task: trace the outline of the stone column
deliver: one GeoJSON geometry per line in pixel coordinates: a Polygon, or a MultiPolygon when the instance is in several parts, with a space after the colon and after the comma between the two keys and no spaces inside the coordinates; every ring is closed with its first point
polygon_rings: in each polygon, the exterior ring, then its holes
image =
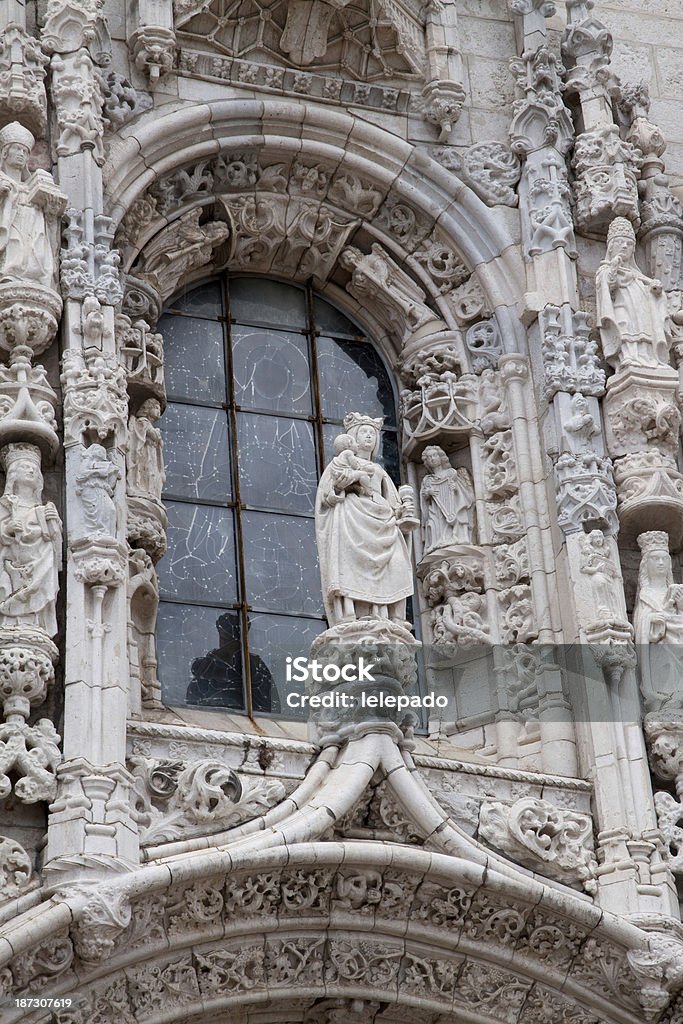
{"type": "Polygon", "coordinates": [[[60,769],[58,795],[51,809],[44,873],[51,886],[130,868],[138,862],[137,830],[132,818],[129,774],[125,767],[126,724],[129,699],[129,671],[127,647],[127,602],[128,552],[126,542],[125,463],[128,412],[125,369],[119,362],[114,316],[123,296],[118,276],[119,255],[112,247],[112,222],[104,215],[101,166],[104,160],[98,63],[106,59],[107,32],[94,4],[55,1],[49,5],[42,35],[43,47],[51,56],[51,97],[57,124],[54,151],[59,177],[69,199],[67,244],[62,253],[61,289],[64,297],[62,386],[66,468],[67,566],[64,762],[60,769]]]}

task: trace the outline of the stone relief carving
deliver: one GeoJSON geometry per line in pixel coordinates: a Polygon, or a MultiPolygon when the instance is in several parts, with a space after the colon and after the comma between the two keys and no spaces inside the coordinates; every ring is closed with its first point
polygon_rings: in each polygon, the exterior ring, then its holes
{"type": "Polygon", "coordinates": [[[154,425],[161,415],[160,403],[153,397],[143,402],[136,414],[129,418],[129,444],[127,458],[127,486],[130,493],[147,497],[160,502],[165,476],[163,460],[163,444],[160,430],[154,425]]]}
{"type": "Polygon", "coordinates": [[[13,899],[35,888],[39,883],[34,871],[32,860],[22,846],[17,842],[7,837],[0,837],[0,905],[8,900],[13,899]]]}
{"type": "Polygon", "coordinates": [[[643,161],[641,153],[629,142],[622,141],[615,123],[598,127],[579,135],[576,141],[572,163],[576,178],[573,187],[577,225],[587,230],[606,229],[613,217],[620,216],[638,223],[639,215],[637,178],[643,161]]]}
{"type": "Polygon", "coordinates": [[[117,446],[121,446],[126,437],[128,414],[128,405],[125,370],[115,358],[103,355],[97,347],[83,353],[80,349],[69,349],[64,352],[61,380],[64,393],[63,413],[65,445],[80,443],[84,439],[102,442],[113,438],[117,446]]]}
{"type": "Polygon", "coordinates": [[[581,391],[584,395],[599,396],[605,392],[605,371],[600,365],[597,342],[590,338],[591,322],[589,314],[573,310],[568,302],[562,306],[546,305],[539,315],[544,372],[544,394],[549,399],[559,391],[581,391]]]}
{"type": "Polygon", "coordinates": [[[501,803],[485,803],[481,805],[479,834],[486,841],[525,866],[569,885],[581,886],[589,892],[596,891],[597,862],[592,847],[592,822],[590,816],[559,809],[548,801],[531,798],[522,798],[509,807],[501,803]]]}
{"type": "Polygon", "coordinates": [[[24,124],[39,136],[44,134],[47,124],[47,107],[44,80],[49,59],[42,51],[38,41],[21,26],[15,23],[7,26],[0,38],[0,113],[5,121],[10,121],[19,116],[24,124]]]}
{"type": "Polygon", "coordinates": [[[32,350],[29,346],[16,345],[10,353],[9,366],[0,366],[0,448],[13,441],[20,440],[38,445],[50,455],[57,451],[56,416],[57,396],[48,381],[46,373],[42,366],[31,367],[32,350]]]}
{"type": "Polygon", "coordinates": [[[378,449],[383,421],[352,412],[344,419],[344,427],[356,444],[357,456],[349,451],[355,466],[339,465],[342,457],[337,456],[321,476],[316,502],[316,535],[320,560],[323,597],[330,626],[355,620],[367,615],[393,619],[402,623],[405,619],[405,601],[413,592],[411,561],[406,536],[418,523],[408,512],[405,497],[399,494],[387,474],[374,460],[378,449]]]}
{"type": "Polygon", "coordinates": [[[483,446],[484,460],[484,474],[485,494],[488,499],[509,497],[516,491],[518,485],[514,453],[512,431],[508,430],[493,433],[485,441],[483,446]]]}
{"type": "Polygon", "coordinates": [[[80,465],[75,477],[75,494],[79,498],[80,520],[72,529],[73,536],[82,537],[113,537],[116,532],[116,507],[114,496],[117,481],[121,478],[121,471],[111,462],[107,450],[101,444],[92,444],[80,450],[80,465]]]}
{"type": "Polygon", "coordinates": [[[596,617],[607,622],[623,620],[623,613],[618,598],[618,587],[621,581],[620,573],[614,564],[613,553],[608,541],[602,531],[596,529],[580,536],[581,552],[580,572],[590,579],[596,617]]]}
{"type": "Polygon", "coordinates": [[[384,319],[393,329],[397,337],[402,340],[405,336],[437,318],[425,303],[426,294],[405,272],[401,270],[378,243],[373,243],[370,254],[364,254],[355,247],[346,248],[341,255],[341,265],[352,274],[347,290],[362,302],[369,300],[380,308],[384,319]]]}
{"type": "Polygon", "coordinates": [[[520,584],[500,592],[498,596],[499,604],[502,612],[501,631],[501,641],[505,644],[527,643],[539,636],[532,596],[531,586],[524,584],[520,584]]]}
{"type": "Polygon", "coordinates": [[[141,758],[133,758],[133,769],[141,843],[147,845],[169,842],[180,837],[208,834],[229,828],[260,815],[285,797],[285,788],[278,780],[241,777],[221,761],[209,760],[192,763],[157,761],[141,758]]]}
{"type": "Polygon", "coordinates": [[[484,370],[496,368],[499,358],[503,351],[502,338],[495,317],[488,320],[484,320],[474,324],[467,330],[465,337],[465,344],[471,355],[471,369],[476,374],[481,374],[484,370]]]}
{"type": "Polygon", "coordinates": [[[59,132],[55,147],[56,156],[69,156],[80,152],[85,148],[91,150],[96,163],[102,165],[105,159],[103,137],[103,121],[101,112],[103,99],[94,63],[88,53],[81,49],[78,53],[61,58],[54,63],[55,74],[52,86],[59,132]]]}
{"type": "Polygon", "coordinates": [[[427,471],[420,488],[420,505],[424,536],[424,548],[425,554],[437,548],[456,544],[470,544],[473,540],[474,518],[474,489],[469,472],[465,469],[453,469],[446,453],[439,446],[429,446],[423,452],[422,461],[427,471]]]}
{"type": "Polygon", "coordinates": [[[147,281],[164,300],[176,291],[180,283],[190,272],[198,269],[210,262],[215,249],[229,237],[230,229],[226,223],[215,220],[200,225],[200,220],[204,212],[202,208],[195,208],[179,218],[159,233],[146,247],[141,261],[136,268],[136,274],[147,281]]]}
{"type": "Polygon", "coordinates": [[[56,508],[52,502],[42,503],[43,482],[40,449],[30,444],[15,443],[7,446],[1,454],[6,475],[4,492],[0,502],[0,556],[2,563],[0,574],[0,625],[24,625],[38,627],[51,637],[57,633],[55,609],[58,590],[58,574],[61,563],[61,522],[56,508]]]}
{"type": "Polygon", "coordinates": [[[588,450],[580,454],[562,453],[555,464],[558,523],[565,533],[577,532],[589,528],[598,528],[613,533],[617,531],[617,519],[616,515],[617,497],[611,460],[588,450]]]}
{"type": "Polygon", "coordinates": [[[640,683],[647,711],[656,711],[663,707],[681,706],[680,685],[680,646],[683,642],[683,585],[674,584],[668,534],[661,531],[649,531],[638,536],[638,544],[642,552],[633,620],[635,640],[640,656],[640,683]]]}
{"type": "Polygon", "coordinates": [[[141,547],[129,551],[129,575],[127,589],[129,634],[129,659],[132,678],[139,680],[141,706],[147,708],[157,708],[161,706],[161,687],[157,677],[157,664],[155,631],[159,597],[158,580],[152,559],[145,549],[141,547]]]}
{"type": "Polygon", "coordinates": [[[68,222],[65,233],[67,244],[61,251],[61,287],[64,297],[79,300],[94,297],[103,304],[116,306],[122,301],[123,293],[118,270],[121,260],[119,252],[112,248],[113,234],[113,221],[102,214],[94,218],[94,240],[85,241],[84,213],[72,208],[67,211],[68,222]]]}
{"type": "Polygon", "coordinates": [[[673,545],[678,545],[683,536],[683,524],[681,520],[683,509],[683,475],[679,472],[674,456],[655,450],[637,452],[616,460],[614,472],[617,488],[619,516],[621,525],[635,535],[653,525],[653,518],[656,514],[658,525],[666,525],[673,545]]]}
{"type": "Polygon", "coordinates": [[[469,184],[481,199],[489,206],[503,205],[513,207],[518,205],[516,187],[521,175],[521,163],[518,157],[506,144],[496,141],[475,143],[462,154],[454,148],[446,147],[437,150],[434,154],[439,163],[458,174],[469,184]]]}
{"type": "Polygon", "coordinates": [[[126,369],[129,395],[146,399],[151,396],[161,400],[165,399],[163,342],[162,335],[151,331],[146,321],[141,319],[131,323],[130,318],[121,313],[116,319],[116,330],[119,349],[126,369]]]}
{"type": "Polygon", "coordinates": [[[597,312],[604,355],[608,362],[618,370],[626,366],[653,367],[669,366],[670,324],[667,306],[661,283],[644,275],[635,262],[636,239],[632,224],[624,218],[618,217],[611,222],[607,237],[607,254],[598,271],[596,281],[597,312]]]}
{"type": "Polygon", "coordinates": [[[97,72],[97,78],[103,101],[103,122],[106,130],[115,131],[151,107],[154,103],[148,93],[134,89],[130,82],[116,71],[106,69],[97,72]]]}

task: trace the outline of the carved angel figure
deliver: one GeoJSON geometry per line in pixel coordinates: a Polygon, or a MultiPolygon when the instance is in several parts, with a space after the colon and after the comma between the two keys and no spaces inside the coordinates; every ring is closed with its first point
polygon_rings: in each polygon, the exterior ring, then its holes
{"type": "Polygon", "coordinates": [[[401,621],[405,619],[405,601],[413,592],[411,560],[405,534],[415,526],[415,521],[385,470],[374,461],[379,445],[382,420],[351,412],[344,420],[346,431],[357,445],[357,454],[350,453],[357,463],[352,470],[345,469],[347,477],[343,478],[334,459],[324,471],[317,492],[315,517],[323,596],[330,626],[366,616],[401,621]],[[358,471],[367,476],[367,483],[363,479],[363,491],[359,493],[358,471]]]}
{"type": "Polygon", "coordinates": [[[163,462],[163,444],[160,430],[154,424],[161,414],[160,403],[155,399],[147,399],[140,407],[136,415],[131,416],[129,423],[129,447],[127,459],[127,479],[129,493],[151,498],[160,501],[165,477],[163,462]]]}
{"type": "Polygon", "coordinates": [[[17,122],[11,122],[0,131],[0,283],[32,283],[50,288],[53,284],[55,272],[56,232],[56,217],[62,213],[63,198],[49,174],[45,170],[28,171],[28,159],[35,143],[34,135],[17,122]]]}
{"type": "Polygon", "coordinates": [[[674,584],[668,534],[660,531],[651,531],[638,535],[637,542],[642,551],[633,621],[640,666],[641,687],[647,710],[658,710],[663,706],[683,704],[683,688],[680,683],[683,666],[683,586],[674,584]]]}
{"type": "Polygon", "coordinates": [[[422,460],[428,472],[421,484],[420,503],[426,553],[438,548],[454,544],[471,544],[473,539],[474,492],[470,475],[466,469],[453,468],[446,453],[439,446],[429,446],[423,451],[422,460]]]}
{"type": "Polygon", "coordinates": [[[40,450],[32,444],[9,444],[4,450],[2,459],[6,474],[5,488],[0,503],[0,620],[3,625],[24,624],[41,627],[50,637],[57,633],[55,605],[58,590],[58,573],[61,560],[61,523],[56,507],[52,502],[42,503],[43,482],[40,450]]]}
{"type": "Polygon", "coordinates": [[[635,260],[636,241],[633,226],[624,217],[616,217],[608,230],[606,259],[600,264],[596,279],[597,318],[600,328],[603,350],[606,360],[617,369],[624,365],[654,366],[669,365],[670,321],[661,282],[642,273],[635,260]]]}
{"type": "Polygon", "coordinates": [[[105,448],[99,444],[92,444],[82,452],[80,469],[76,476],[75,494],[80,497],[83,515],[84,525],[90,534],[111,536],[115,534],[116,526],[116,508],[113,498],[116,482],[122,475],[109,459],[105,448]]]}

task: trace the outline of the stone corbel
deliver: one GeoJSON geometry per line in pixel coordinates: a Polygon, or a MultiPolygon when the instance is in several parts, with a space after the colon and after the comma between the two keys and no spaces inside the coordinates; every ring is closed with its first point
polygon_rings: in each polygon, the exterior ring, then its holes
{"type": "Polygon", "coordinates": [[[573,393],[578,391],[587,396],[601,396],[605,391],[605,372],[599,362],[597,342],[591,338],[591,319],[588,313],[573,310],[568,302],[561,306],[547,305],[539,314],[544,374],[544,395],[549,401],[559,391],[573,393]]]}
{"type": "Polygon", "coordinates": [[[428,80],[422,94],[424,105],[424,117],[427,122],[440,129],[439,142],[446,142],[459,118],[466,98],[463,82],[463,70],[457,19],[456,4],[451,0],[431,0],[426,5],[426,41],[428,80]]]}
{"type": "Polygon", "coordinates": [[[177,46],[174,28],[172,0],[136,0],[136,15],[131,20],[131,24],[136,26],[127,38],[132,60],[138,70],[146,74],[153,90],[163,78],[171,72],[174,66],[177,46]]]}
{"type": "Polygon", "coordinates": [[[643,160],[642,154],[636,147],[620,138],[618,126],[612,123],[597,126],[577,137],[572,163],[575,174],[573,193],[576,223],[581,229],[605,235],[610,223],[615,216],[623,216],[638,225],[640,221],[638,190],[638,179],[643,160]]]}

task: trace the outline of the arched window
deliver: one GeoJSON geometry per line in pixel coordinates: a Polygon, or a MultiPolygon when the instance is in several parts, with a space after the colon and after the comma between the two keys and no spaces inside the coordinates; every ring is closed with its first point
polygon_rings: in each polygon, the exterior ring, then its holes
{"type": "Polygon", "coordinates": [[[378,350],[346,316],[308,289],[257,277],[226,277],[205,283],[171,302],[159,325],[164,337],[168,405],[161,421],[166,469],[165,502],[168,515],[168,552],[158,565],[161,597],[157,631],[159,674],[165,704],[221,708],[293,717],[284,700],[285,656],[307,655],[312,639],[325,629],[314,529],[314,503],[317,483],[345,414],[351,409],[386,418],[381,460],[392,476],[398,478],[395,396],[390,378],[378,350]]]}

